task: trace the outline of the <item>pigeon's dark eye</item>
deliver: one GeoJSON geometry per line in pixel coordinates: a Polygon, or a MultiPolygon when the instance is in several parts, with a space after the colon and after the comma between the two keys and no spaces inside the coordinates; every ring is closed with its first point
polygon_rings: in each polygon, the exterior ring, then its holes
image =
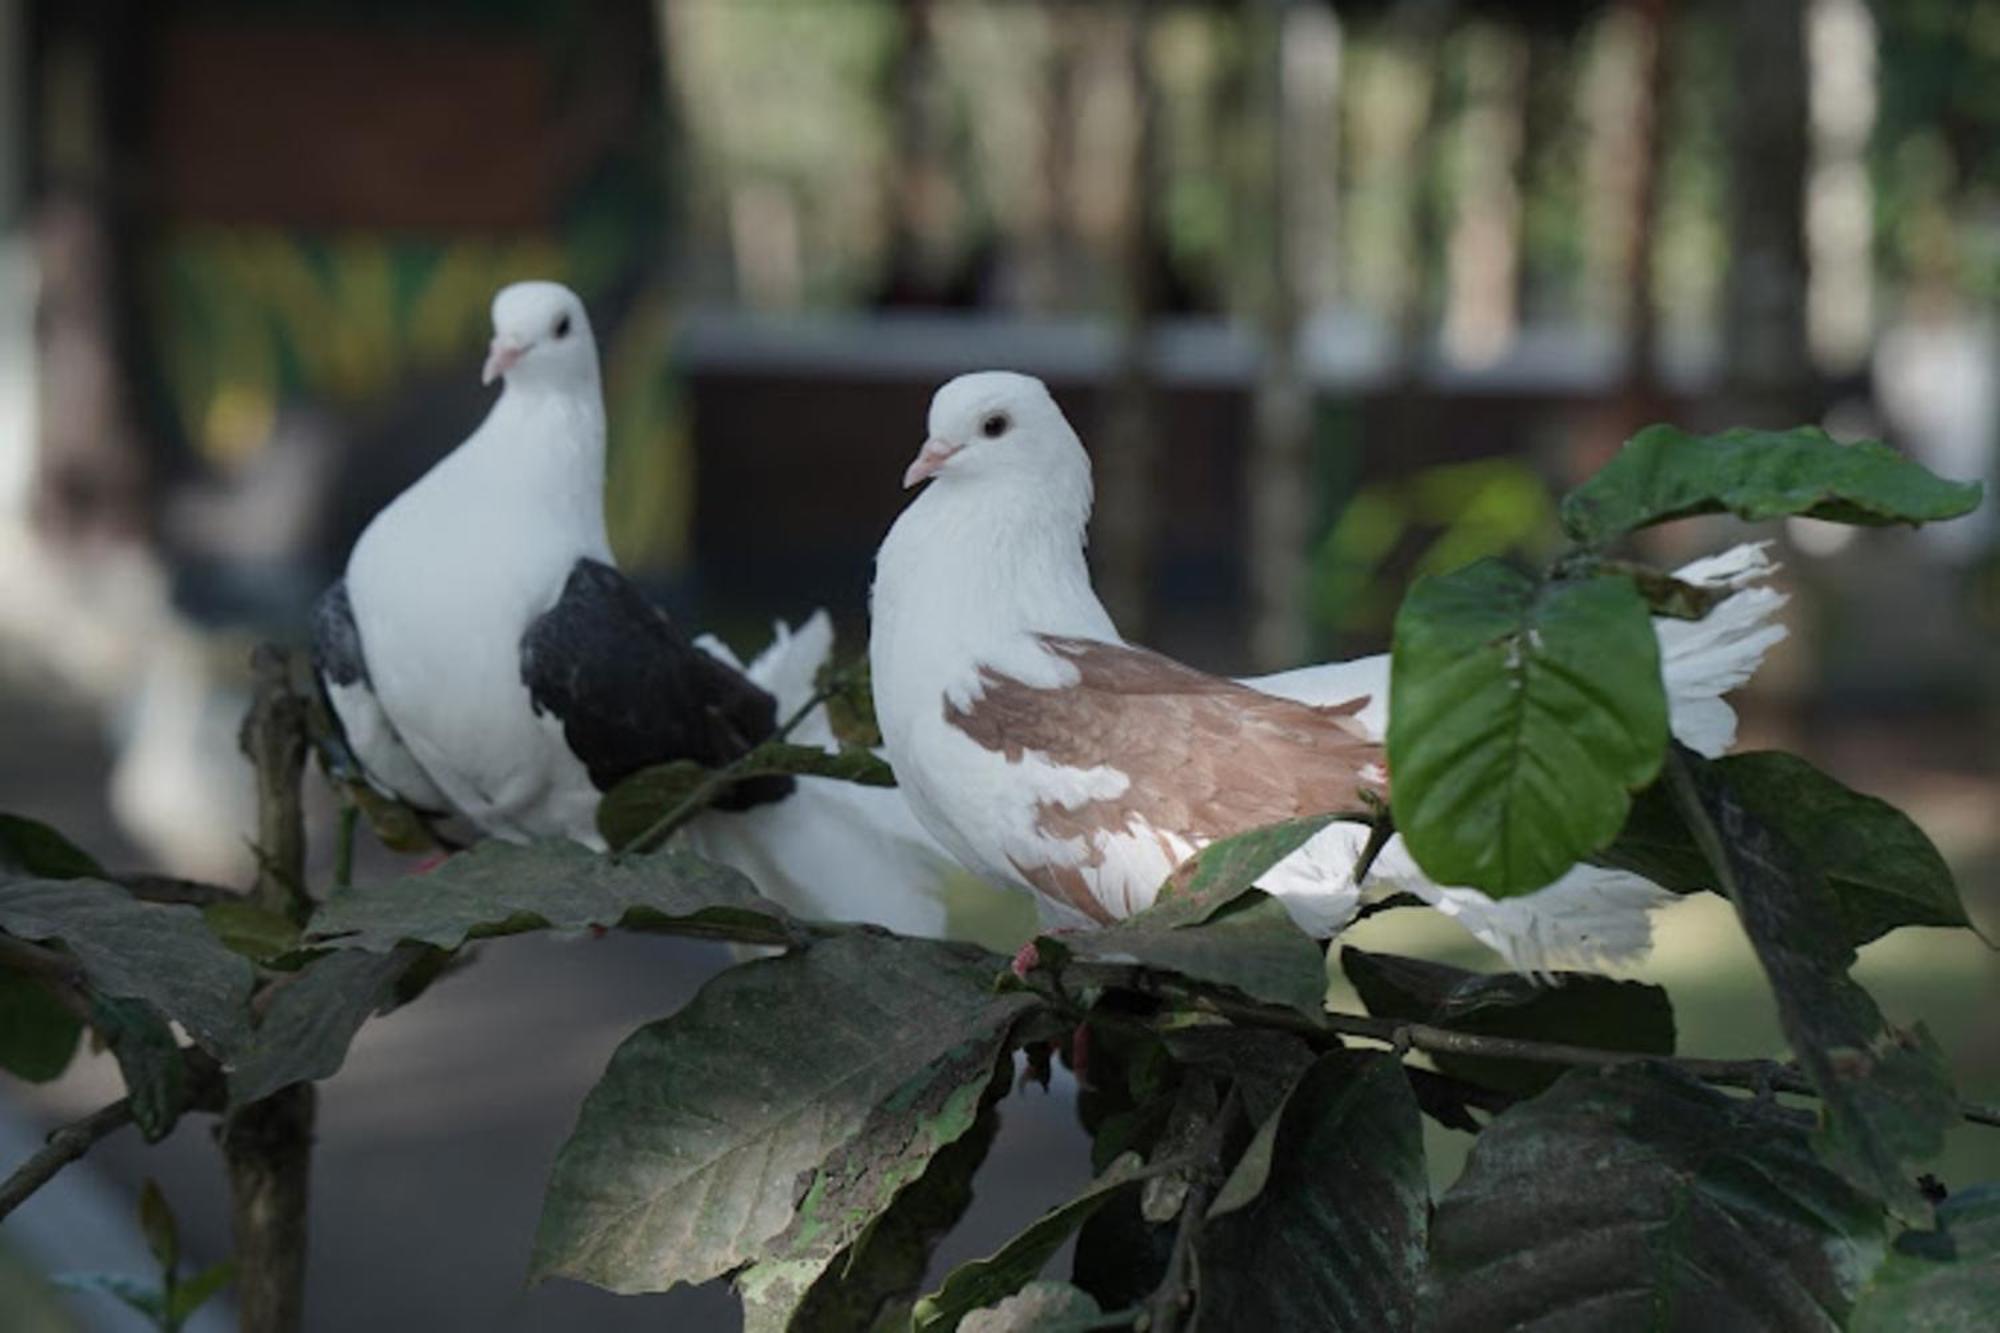
{"type": "Polygon", "coordinates": [[[995,412],[983,418],[980,424],[981,434],[988,439],[998,438],[1006,433],[1012,422],[1005,412],[995,412]]]}
{"type": "Polygon", "coordinates": [[[557,320],[553,330],[555,337],[559,339],[567,337],[571,329],[571,320],[569,314],[564,314],[557,320]]]}

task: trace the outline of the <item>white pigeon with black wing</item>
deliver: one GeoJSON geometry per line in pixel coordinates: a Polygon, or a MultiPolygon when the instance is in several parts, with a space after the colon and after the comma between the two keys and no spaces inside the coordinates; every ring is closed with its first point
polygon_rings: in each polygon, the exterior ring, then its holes
{"type": "MultiPolygon", "coordinates": [[[[595,817],[602,793],[642,768],[683,758],[716,768],[741,756],[776,730],[779,701],[730,662],[697,646],[614,565],[604,521],[605,427],[597,352],[584,306],[573,292],[553,282],[524,282],[503,289],[493,302],[494,335],[483,377],[505,381],[497,403],[474,433],[378,514],[356,542],[343,577],[324,594],[314,613],[314,661],[332,710],[371,782],[422,810],[460,812],[488,834],[514,840],[557,836],[602,848],[595,817]]],[[[931,905],[943,859],[889,791],[861,814],[888,820],[875,861],[839,871],[893,886],[889,896],[931,905]]],[[[735,783],[695,825],[793,797],[800,785],[786,776],[735,783]]],[[[775,898],[803,906],[823,897],[818,884],[786,881],[778,869],[814,870],[809,856],[760,862],[758,885],[775,898]]],[[[789,818],[759,823],[768,838],[818,846],[818,793],[789,818]]],[[[744,850],[726,827],[710,841],[718,853],[744,850]]],[[[885,906],[903,928],[913,928],[913,908],[885,906]]],[[[914,913],[939,929],[942,908],[914,913]]]]}
{"type": "MultiPolygon", "coordinates": [[[[1149,906],[1167,874],[1210,842],[1292,817],[1357,810],[1386,790],[1387,657],[1377,657],[1240,682],[1209,675],[1123,641],[1092,587],[1083,547],[1093,496],[1089,457],[1039,380],[990,371],[950,381],[932,400],[928,439],[904,476],[905,487],[929,483],[897,520],[878,553],[870,650],[876,705],[891,763],[918,818],[964,865],[990,882],[1033,892],[1051,924],[1082,927],[1117,920],[1149,906]]],[[[1497,903],[1476,890],[1432,884],[1393,837],[1362,885],[1352,876],[1367,828],[1336,822],[1260,880],[1305,928],[1323,936],[1343,928],[1366,895],[1406,889],[1426,898],[1523,971],[1630,957],[1650,944],[1649,912],[1669,895],[1634,874],[1583,866],[1538,893],[1497,903]]],[[[1734,715],[1719,695],[1742,682],[1784,630],[1769,620],[1784,598],[1754,584],[1770,570],[1759,549],[1749,546],[1684,571],[1682,576],[1735,590],[1699,624],[1657,621],[1674,734],[1706,754],[1733,741],[1734,715]]]]}

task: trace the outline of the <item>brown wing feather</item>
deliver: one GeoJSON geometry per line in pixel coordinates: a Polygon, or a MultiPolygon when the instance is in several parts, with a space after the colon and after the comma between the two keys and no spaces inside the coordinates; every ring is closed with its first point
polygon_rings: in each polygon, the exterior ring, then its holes
{"type": "MultiPolygon", "coordinates": [[[[966,709],[945,702],[945,720],[977,743],[1016,762],[1029,750],[1080,769],[1104,764],[1127,775],[1131,786],[1120,796],[1070,809],[1044,803],[1037,825],[1052,837],[1067,839],[1128,830],[1135,817],[1156,831],[1203,843],[1289,818],[1363,809],[1363,791],[1383,793],[1384,751],[1354,719],[1368,697],[1318,707],[1268,695],[1227,679],[1200,672],[1144,648],[1045,635],[1043,642],[1074,665],[1080,677],[1074,685],[1042,689],[983,668],[984,693],[966,709]]],[[[1050,885],[1043,889],[1074,904],[1077,885],[1050,885]]]]}

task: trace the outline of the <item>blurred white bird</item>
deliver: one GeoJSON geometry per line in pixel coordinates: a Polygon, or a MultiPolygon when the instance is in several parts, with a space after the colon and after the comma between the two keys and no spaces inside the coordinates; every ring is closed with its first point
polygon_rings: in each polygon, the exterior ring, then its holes
{"type": "MultiPolygon", "coordinates": [[[[725,656],[699,648],[613,564],[604,522],[605,432],[597,353],[582,302],[558,283],[526,282],[503,289],[493,301],[494,336],[483,377],[505,380],[499,399],[474,434],[374,517],[357,542],[345,572],[314,610],[314,661],[333,711],[372,783],[422,809],[461,812],[487,833],[513,840],[562,835],[601,849],[595,818],[601,793],[644,767],[684,758],[715,768],[741,756],[776,730],[780,701],[725,656]]],[[[819,782],[767,777],[740,781],[694,822],[692,838],[751,873],[765,893],[808,912],[834,905],[875,920],[838,890],[844,876],[874,884],[885,923],[942,925],[942,908],[928,909],[944,859],[900,809],[901,799],[829,797],[819,782]],[[831,844],[860,855],[852,841],[872,833],[871,860],[834,866],[822,859],[831,844]],[[731,814],[775,803],[785,810],[756,822],[757,839],[746,838],[731,814]]],[[[831,642],[822,618],[797,639],[782,636],[758,667],[800,705],[831,642]]]]}
{"type": "MultiPolygon", "coordinates": [[[[962,863],[988,881],[1034,892],[1047,922],[1065,927],[1104,923],[1146,908],[1171,870],[1210,841],[1295,816],[1358,809],[1360,793],[1381,787],[1389,670],[1386,656],[1314,667],[1241,683],[1207,675],[1123,641],[1091,587],[1083,546],[1092,497],[1089,458],[1042,383],[1024,375],[990,372],[956,378],[933,397],[926,441],[903,481],[931,483],[900,515],[878,554],[870,651],[876,703],[889,757],[916,816],[962,863]]],[[[1431,884],[1393,837],[1362,885],[1352,878],[1368,829],[1337,822],[1260,880],[1305,928],[1323,937],[1345,926],[1366,894],[1417,892],[1523,971],[1627,959],[1650,945],[1649,911],[1669,895],[1636,875],[1580,866],[1538,893],[1498,902],[1475,890],[1431,884]]],[[[1738,589],[1699,623],[1657,621],[1674,734],[1706,755],[1732,742],[1736,719],[1719,695],[1743,681],[1785,629],[1768,621],[1784,598],[1750,584],[1770,571],[1759,547],[1744,547],[1681,571],[1688,580],[1738,589]]]]}

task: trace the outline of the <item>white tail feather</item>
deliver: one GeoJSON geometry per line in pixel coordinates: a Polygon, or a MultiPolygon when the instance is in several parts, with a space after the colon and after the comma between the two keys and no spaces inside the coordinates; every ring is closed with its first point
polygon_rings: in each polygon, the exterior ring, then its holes
{"type": "MultiPolygon", "coordinates": [[[[800,777],[793,793],[780,802],[739,812],[709,810],[689,825],[686,840],[700,853],[742,871],[768,896],[803,915],[824,919],[872,923],[907,935],[942,936],[947,916],[942,889],[956,865],[919,825],[899,789],[862,786],[830,778],[800,777]]],[[[745,668],[722,643],[706,635],[696,643],[719,659],[739,669],[776,699],[779,720],[789,718],[813,696],[817,674],[832,652],[834,628],[822,609],[795,630],[775,622],[772,643],[745,668]]],[[[793,742],[834,750],[838,745],[824,706],[816,707],[789,736],[793,742]]]]}

